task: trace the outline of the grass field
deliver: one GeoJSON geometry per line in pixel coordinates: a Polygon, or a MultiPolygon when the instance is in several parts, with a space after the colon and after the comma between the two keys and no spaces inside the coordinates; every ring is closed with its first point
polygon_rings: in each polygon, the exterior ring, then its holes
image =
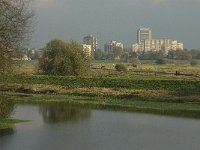
{"type": "Polygon", "coordinates": [[[11,90],[16,92],[35,93],[73,93],[89,93],[105,95],[112,95],[116,97],[127,98],[137,97],[144,99],[170,99],[170,101],[175,101],[180,100],[187,101],[185,100],[191,101],[200,102],[199,95],[200,97],[200,66],[196,66],[192,67],[189,61],[174,61],[170,63],[162,65],[158,65],[153,61],[143,61],[136,67],[132,67],[131,63],[123,63],[129,68],[129,72],[119,72],[115,71],[113,64],[116,64],[120,62],[94,62],[91,67],[92,72],[90,76],[83,77],[61,76],[48,76],[38,75],[37,68],[38,61],[24,61],[21,66],[18,70],[18,74],[10,79],[9,82],[10,84],[6,86],[1,85],[2,90],[11,90]],[[179,70],[183,75],[175,76],[175,70],[179,70]],[[100,66],[104,66],[103,68],[100,66]]]}
{"type": "Polygon", "coordinates": [[[20,64],[16,65],[15,69],[14,67],[14,73],[17,74],[23,74],[30,75],[37,74],[37,69],[38,71],[37,67],[38,69],[38,60],[32,60],[28,61],[22,61],[20,64]]]}
{"type": "MultiPolygon", "coordinates": [[[[146,61],[148,60],[141,60],[139,64],[137,64],[137,67],[133,67],[131,63],[124,63],[127,67],[129,71],[126,74],[127,76],[132,75],[144,75],[149,76],[147,75],[167,76],[172,76],[174,75],[176,71],[178,71],[184,74],[192,74],[195,76],[200,76],[200,62],[199,60],[199,64],[195,66],[191,66],[189,61],[182,60],[170,61],[169,60],[167,64],[159,65],[155,63],[156,62],[152,60],[146,61]]],[[[108,61],[96,61],[91,64],[91,76],[121,76],[119,75],[124,76],[124,74],[116,72],[115,69],[115,64],[122,63],[116,61],[112,62],[108,61]],[[101,67],[104,66],[102,70],[101,67]]],[[[14,73],[19,74],[34,75],[38,74],[38,63],[37,59],[32,61],[24,61],[22,62],[20,67],[17,66],[14,73]]]]}

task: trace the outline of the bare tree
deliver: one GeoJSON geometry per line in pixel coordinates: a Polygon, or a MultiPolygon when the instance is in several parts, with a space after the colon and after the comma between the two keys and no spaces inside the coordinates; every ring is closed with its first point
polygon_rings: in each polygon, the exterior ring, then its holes
{"type": "Polygon", "coordinates": [[[30,4],[29,0],[0,0],[0,76],[7,74],[12,70],[12,66],[18,50],[22,47],[29,38],[30,36],[31,27],[33,15],[33,13],[30,8],[29,5],[30,4]]]}

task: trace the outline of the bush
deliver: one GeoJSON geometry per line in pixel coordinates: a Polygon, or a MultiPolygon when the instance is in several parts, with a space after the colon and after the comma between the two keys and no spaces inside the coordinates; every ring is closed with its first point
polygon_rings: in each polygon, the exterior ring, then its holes
{"type": "Polygon", "coordinates": [[[198,65],[198,61],[192,60],[190,63],[191,66],[195,66],[198,65]]]}
{"type": "Polygon", "coordinates": [[[156,62],[156,64],[166,64],[166,60],[162,59],[157,59],[156,62]]]}
{"type": "Polygon", "coordinates": [[[116,64],[115,67],[116,71],[125,72],[127,71],[127,67],[123,64],[116,64]]]}

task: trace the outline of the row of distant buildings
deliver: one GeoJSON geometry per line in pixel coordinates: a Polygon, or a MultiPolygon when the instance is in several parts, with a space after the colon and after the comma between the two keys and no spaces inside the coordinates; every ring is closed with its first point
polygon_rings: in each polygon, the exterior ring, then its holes
{"type": "MultiPolygon", "coordinates": [[[[178,42],[177,40],[169,39],[161,38],[163,39],[153,39],[152,36],[152,32],[150,28],[146,28],[142,27],[137,30],[137,43],[133,44],[132,47],[132,51],[138,53],[138,54],[146,52],[162,52],[167,55],[170,50],[182,50],[184,49],[183,44],[182,42],[178,42]]],[[[87,35],[89,36],[85,36],[83,39],[82,49],[88,57],[90,57],[94,58],[94,53],[98,48],[98,42],[97,37],[96,37],[92,35],[87,35]]],[[[105,44],[104,45],[104,50],[105,54],[109,54],[113,53],[118,50],[124,51],[124,45],[120,42],[113,40],[111,40],[111,41],[105,44]]],[[[29,49],[25,51],[24,50],[24,55],[22,59],[25,60],[36,59],[42,56],[42,50],[33,49],[29,49]]]]}
{"type": "MultiPolygon", "coordinates": [[[[178,42],[177,40],[169,39],[161,38],[163,39],[153,39],[152,36],[152,32],[150,28],[146,28],[142,27],[137,30],[137,43],[133,44],[132,47],[132,51],[138,53],[138,54],[146,52],[162,52],[167,55],[170,50],[182,50],[184,49],[183,44],[182,42],[178,42]]],[[[87,35],[89,36],[85,36],[83,39],[82,49],[88,57],[90,57],[94,58],[94,53],[98,48],[98,42],[97,37],[96,37],[92,35],[87,35]]],[[[109,54],[113,53],[118,50],[124,51],[124,45],[120,42],[113,40],[111,40],[111,41],[105,44],[104,45],[104,50],[105,54],[109,54]]],[[[24,52],[24,56],[21,58],[24,60],[36,59],[42,56],[42,50],[33,49],[29,49],[25,51],[24,52]]]]}
{"type": "MultiPolygon", "coordinates": [[[[166,54],[171,50],[182,50],[184,49],[183,44],[182,42],[178,42],[177,40],[171,39],[162,38],[160,39],[153,39],[152,36],[152,32],[150,28],[146,28],[142,27],[137,30],[137,43],[133,44],[132,47],[132,51],[137,53],[150,52],[148,51],[158,52],[162,51],[165,55],[166,54]]],[[[90,35],[83,38],[83,42],[82,46],[84,51],[86,52],[88,56],[92,56],[93,57],[95,51],[96,51],[98,46],[98,42],[96,37],[92,35],[90,35]]],[[[111,40],[111,41],[105,44],[104,47],[104,52],[107,53],[112,52],[117,49],[121,49],[122,50],[124,49],[124,45],[120,42],[113,40],[111,40]]]]}
{"type": "MultiPolygon", "coordinates": [[[[83,41],[82,48],[85,53],[89,56],[92,56],[93,58],[94,53],[98,48],[98,42],[96,37],[92,35],[90,35],[85,37],[84,36],[83,41]]],[[[122,43],[112,40],[111,41],[105,44],[104,47],[104,52],[109,53],[109,52],[113,52],[115,49],[119,49],[123,50],[124,47],[122,43]]]]}
{"type": "Polygon", "coordinates": [[[153,51],[157,52],[161,51],[165,53],[166,55],[169,51],[170,50],[175,50],[180,49],[178,50],[183,50],[183,43],[176,41],[178,40],[168,39],[164,39],[166,38],[160,39],[152,39],[152,30],[151,32],[150,28],[139,28],[137,31],[137,43],[136,43],[132,45],[132,49],[133,51],[138,53],[142,52],[146,52],[153,51]]]}

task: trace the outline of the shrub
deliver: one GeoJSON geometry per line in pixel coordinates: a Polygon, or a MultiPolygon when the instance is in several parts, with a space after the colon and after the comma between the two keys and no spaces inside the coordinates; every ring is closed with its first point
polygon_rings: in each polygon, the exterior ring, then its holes
{"type": "Polygon", "coordinates": [[[191,66],[195,66],[198,65],[198,61],[192,60],[190,63],[191,66]]]}
{"type": "Polygon", "coordinates": [[[125,72],[127,71],[127,67],[123,64],[116,64],[115,67],[116,71],[125,72]]]}
{"type": "Polygon", "coordinates": [[[156,62],[156,64],[166,64],[166,60],[164,59],[157,59],[156,62]]]}

